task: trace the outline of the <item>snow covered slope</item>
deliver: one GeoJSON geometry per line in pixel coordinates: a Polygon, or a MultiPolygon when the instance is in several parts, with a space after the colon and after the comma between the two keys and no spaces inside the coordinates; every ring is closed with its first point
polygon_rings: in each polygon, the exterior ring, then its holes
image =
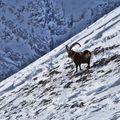
{"type": "Polygon", "coordinates": [[[24,69],[0,83],[0,120],[63,120],[120,120],[120,57],[120,7],[119,7],[90,26],[55,49],[28,66],[24,69]],[[80,49],[77,45],[74,49],[78,51],[81,51],[85,49],[91,50],[93,54],[91,63],[91,67],[88,71],[85,64],[82,66],[82,70],[76,74],[74,73],[75,69],[73,62],[68,57],[65,49],[65,45],[73,43],[77,41],[83,46],[80,49]]]}
{"type": "Polygon", "coordinates": [[[0,0],[0,81],[4,79],[23,68],[24,67],[41,56],[45,54],[66,40],[85,28],[92,23],[105,14],[109,12],[115,8],[120,5],[120,0],[87,0],[89,1],[81,0],[0,0]]]}

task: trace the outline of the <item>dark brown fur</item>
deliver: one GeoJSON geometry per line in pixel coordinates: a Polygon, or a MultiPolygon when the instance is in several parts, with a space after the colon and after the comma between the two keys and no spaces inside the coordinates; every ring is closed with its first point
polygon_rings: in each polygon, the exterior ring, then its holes
{"type": "Polygon", "coordinates": [[[72,44],[70,48],[66,45],[66,49],[68,54],[68,58],[69,57],[72,59],[76,66],[76,73],[78,69],[78,65],[81,71],[81,64],[87,63],[89,65],[86,67],[90,68],[90,65],[91,53],[90,51],[86,50],[82,52],[74,52],[76,51],[72,50],[72,47],[76,45],[76,44],[81,45],[78,43],[76,43],[72,44]]]}

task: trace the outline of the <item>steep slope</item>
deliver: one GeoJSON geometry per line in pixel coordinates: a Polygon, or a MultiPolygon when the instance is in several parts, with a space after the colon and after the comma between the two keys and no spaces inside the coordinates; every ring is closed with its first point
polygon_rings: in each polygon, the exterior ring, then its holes
{"type": "Polygon", "coordinates": [[[80,33],[73,37],[63,44],[49,53],[39,59],[24,69],[0,83],[0,120],[21,120],[25,119],[30,120],[76,120],[120,120],[120,72],[120,24],[120,7],[119,7],[93,24],[80,33]],[[83,46],[81,48],[75,47],[76,51],[81,51],[85,49],[89,49],[93,54],[91,63],[91,67],[88,71],[85,65],[82,66],[82,70],[76,74],[74,72],[75,68],[73,63],[68,57],[65,49],[65,45],[73,43],[77,41],[83,46]]]}
{"type": "Polygon", "coordinates": [[[81,0],[68,0],[70,1],[64,0],[0,0],[0,81],[4,79],[23,68],[24,67],[41,56],[45,54],[66,40],[85,28],[92,23],[105,14],[109,12],[115,8],[120,5],[120,1],[118,0],[91,0],[87,1],[81,0]]]}

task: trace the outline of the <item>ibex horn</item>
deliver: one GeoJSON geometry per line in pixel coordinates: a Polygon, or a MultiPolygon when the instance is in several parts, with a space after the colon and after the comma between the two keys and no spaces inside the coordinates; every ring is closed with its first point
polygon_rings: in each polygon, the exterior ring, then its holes
{"type": "Polygon", "coordinates": [[[72,48],[73,47],[76,45],[82,46],[77,42],[76,42],[74,43],[70,46],[70,51],[72,48]]]}

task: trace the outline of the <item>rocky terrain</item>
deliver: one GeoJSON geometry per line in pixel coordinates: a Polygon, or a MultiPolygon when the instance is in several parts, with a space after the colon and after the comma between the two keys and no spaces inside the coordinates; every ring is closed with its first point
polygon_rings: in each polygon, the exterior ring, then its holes
{"type": "Polygon", "coordinates": [[[120,57],[120,12],[120,7],[106,15],[90,26],[61,45],[25,68],[12,76],[1,82],[0,83],[0,119],[3,120],[97,120],[120,120],[120,57]],[[75,42],[79,42],[81,45],[81,47],[75,46],[77,47],[72,48],[77,51],[82,51],[86,49],[90,50],[92,53],[91,66],[90,70],[86,68],[86,65],[82,65],[82,71],[75,73],[75,65],[68,56],[65,49],[65,45],[70,45],[75,42]]]}
{"type": "Polygon", "coordinates": [[[59,45],[68,39],[88,26],[102,16],[115,8],[120,5],[120,1],[118,0],[90,0],[86,2],[83,0],[77,0],[75,1],[71,0],[67,1],[59,0],[7,0],[0,0],[0,82],[4,79],[17,72],[43,55],[47,53],[57,46],[59,45]]]}

